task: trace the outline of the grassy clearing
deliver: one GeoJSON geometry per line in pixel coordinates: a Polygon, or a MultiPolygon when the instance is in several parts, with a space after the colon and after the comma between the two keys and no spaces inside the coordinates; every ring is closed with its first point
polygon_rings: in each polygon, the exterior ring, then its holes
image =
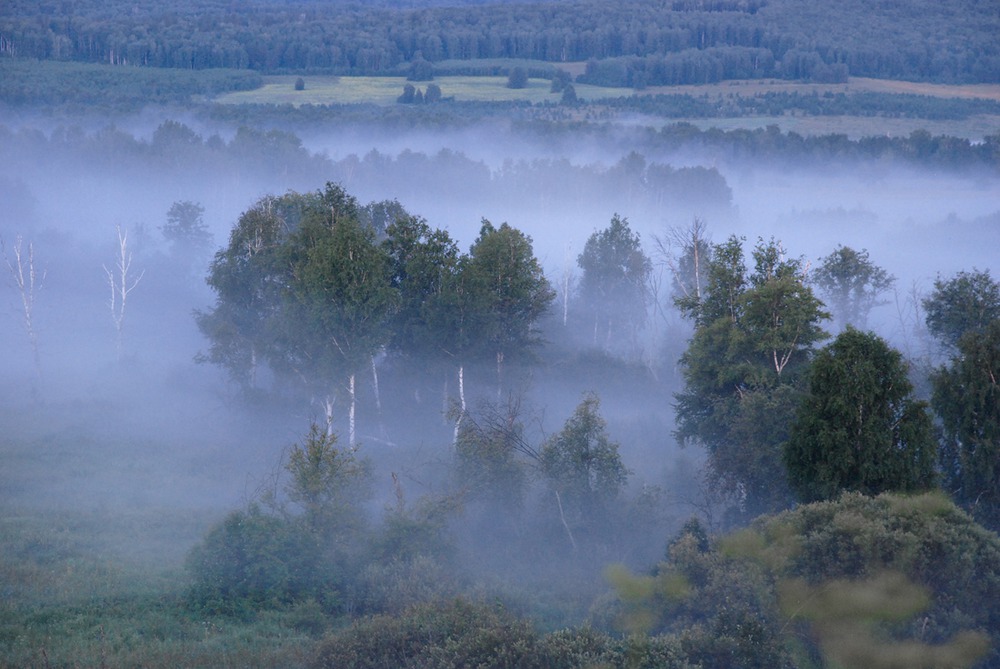
{"type": "Polygon", "coordinates": [[[214,483],[196,473],[205,467],[197,457],[200,446],[128,434],[100,402],[82,402],[71,415],[64,403],[19,406],[8,397],[0,416],[6,430],[0,437],[0,612],[0,667],[145,667],[303,667],[329,621],[295,610],[263,612],[247,620],[201,614],[185,603],[189,579],[183,565],[186,553],[220,517],[218,505],[202,504],[197,491],[214,483]]]}
{"type": "MultiPolygon", "coordinates": [[[[408,82],[404,77],[358,77],[304,76],[305,90],[295,91],[296,75],[264,77],[264,86],[252,91],[242,91],[221,95],[214,100],[223,104],[291,104],[296,106],[306,104],[352,104],[365,103],[383,105],[394,105],[408,82]]],[[[433,82],[413,82],[414,87],[422,91],[426,89],[427,83],[433,83],[441,87],[443,98],[453,98],[457,101],[490,102],[522,101],[531,103],[558,102],[562,95],[550,93],[551,82],[544,79],[529,79],[527,87],[520,89],[507,88],[507,76],[448,76],[436,78],[433,82]]],[[[580,84],[574,85],[579,99],[590,100],[631,94],[631,89],[612,89],[580,84]]]]}

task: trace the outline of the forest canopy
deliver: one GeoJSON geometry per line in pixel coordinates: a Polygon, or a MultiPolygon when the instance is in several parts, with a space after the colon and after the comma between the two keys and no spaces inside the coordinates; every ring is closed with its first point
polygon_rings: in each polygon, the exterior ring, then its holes
{"type": "Polygon", "coordinates": [[[928,0],[900,3],[841,2],[833,9],[803,0],[776,0],[606,3],[584,0],[556,2],[466,3],[442,8],[433,2],[354,4],[258,0],[235,7],[225,2],[77,2],[61,6],[17,1],[6,2],[0,12],[0,53],[16,57],[193,69],[228,68],[263,71],[324,70],[347,74],[384,73],[408,69],[410,63],[506,58],[561,63],[588,62],[587,80],[641,88],[647,85],[708,82],[726,78],[770,77],[841,82],[847,75],[954,83],[995,82],[1000,78],[1000,20],[988,2],[939,3],[928,0]]]}

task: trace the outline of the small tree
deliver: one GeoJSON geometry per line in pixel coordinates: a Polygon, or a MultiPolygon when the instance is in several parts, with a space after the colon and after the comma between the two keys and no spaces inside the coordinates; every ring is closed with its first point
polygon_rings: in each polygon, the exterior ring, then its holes
{"type": "Polygon", "coordinates": [[[110,270],[105,264],[104,269],[111,292],[109,303],[112,318],[116,331],[116,348],[117,360],[121,361],[123,346],[123,336],[127,299],[129,295],[137,286],[144,275],[144,271],[135,276],[131,274],[132,254],[128,247],[128,234],[121,230],[120,226],[116,226],[118,246],[115,263],[110,270]]]}
{"type": "Polygon", "coordinates": [[[554,494],[561,523],[574,550],[578,547],[574,529],[601,530],[608,519],[611,504],[616,501],[626,483],[629,472],[621,461],[617,444],[610,440],[606,431],[606,423],[599,413],[599,399],[594,395],[587,395],[566,422],[562,430],[544,445],[540,454],[540,464],[554,494]]]}
{"type": "Polygon", "coordinates": [[[167,223],[160,228],[165,239],[171,244],[172,252],[179,255],[186,255],[192,253],[201,254],[211,247],[212,239],[212,234],[203,219],[204,207],[199,204],[189,201],[175,201],[167,212],[167,223]]]}
{"type": "Polygon", "coordinates": [[[0,248],[12,279],[21,299],[21,307],[22,321],[29,339],[36,370],[40,372],[40,360],[37,334],[34,317],[35,301],[45,275],[44,270],[40,276],[36,267],[33,243],[28,242],[26,251],[23,247],[23,239],[19,234],[15,239],[13,250],[13,261],[7,254],[6,248],[0,238],[0,248]]]}
{"type": "Polygon", "coordinates": [[[869,313],[874,307],[887,304],[887,301],[879,299],[881,295],[892,288],[895,278],[882,268],[871,262],[867,250],[857,251],[849,247],[840,246],[828,256],[821,259],[821,264],[813,273],[813,279],[822,294],[828,299],[830,307],[839,324],[865,328],[869,313]]]}
{"type": "Polygon", "coordinates": [[[432,83],[427,85],[424,100],[425,103],[432,103],[439,102],[442,98],[442,92],[440,86],[432,83]]]}
{"type": "Polygon", "coordinates": [[[650,296],[648,286],[652,263],[642,248],[639,235],[631,230],[627,220],[615,215],[606,229],[592,233],[578,258],[578,264],[583,271],[579,289],[583,301],[592,311],[594,344],[610,349],[612,341],[627,339],[635,351],[638,347],[638,332],[645,324],[650,296]]]}
{"type": "Polygon", "coordinates": [[[403,104],[412,104],[415,100],[416,89],[412,84],[406,83],[403,88],[403,93],[397,98],[397,102],[403,104]]]}
{"type": "Polygon", "coordinates": [[[818,352],[811,366],[808,395],[799,409],[784,455],[790,482],[800,498],[809,501],[835,498],[845,489],[871,495],[887,491],[916,491],[929,489],[934,483],[935,442],[931,420],[925,403],[914,399],[902,355],[875,334],[862,332],[849,327],[829,345],[818,352]]]}
{"type": "Polygon", "coordinates": [[[526,87],[528,83],[528,73],[523,67],[517,66],[510,70],[508,77],[507,87],[511,89],[522,89],[526,87]]]}
{"type": "Polygon", "coordinates": [[[299,91],[303,91],[305,88],[305,82],[302,77],[298,77],[294,84],[294,90],[299,91]]]}

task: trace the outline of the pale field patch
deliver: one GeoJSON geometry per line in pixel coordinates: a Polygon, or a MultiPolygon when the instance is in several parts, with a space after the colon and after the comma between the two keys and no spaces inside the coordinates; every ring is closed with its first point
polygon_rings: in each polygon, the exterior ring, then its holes
{"type": "MultiPolygon", "coordinates": [[[[409,82],[403,77],[337,76],[303,76],[305,90],[295,91],[296,75],[264,76],[264,86],[251,91],[233,92],[218,96],[214,101],[225,104],[285,104],[298,105],[357,104],[366,103],[382,105],[394,105],[408,82],[424,93],[428,84],[437,84],[441,89],[443,98],[453,98],[458,101],[492,102],[523,101],[533,103],[558,102],[562,94],[550,93],[550,80],[531,78],[523,89],[507,89],[507,76],[443,76],[429,82],[409,82]]],[[[585,101],[632,94],[631,88],[605,88],[576,83],[577,96],[585,101]]]]}

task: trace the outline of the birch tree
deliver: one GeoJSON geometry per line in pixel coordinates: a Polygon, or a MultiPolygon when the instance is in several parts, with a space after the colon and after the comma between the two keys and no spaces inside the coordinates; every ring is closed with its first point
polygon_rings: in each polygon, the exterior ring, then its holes
{"type": "Polygon", "coordinates": [[[45,275],[43,270],[40,275],[35,260],[33,243],[29,241],[25,249],[23,237],[17,234],[11,255],[8,255],[6,247],[0,238],[0,251],[3,255],[12,280],[20,298],[21,304],[20,313],[22,322],[29,340],[36,372],[40,373],[40,358],[35,318],[35,303],[45,275]]]}
{"type": "Polygon", "coordinates": [[[788,258],[778,242],[761,240],[753,250],[754,271],[747,270],[740,237],[733,237],[712,247],[705,288],[699,301],[683,308],[685,314],[695,322],[695,332],[680,362],[685,382],[684,390],[677,394],[677,436],[683,441],[702,444],[708,451],[711,483],[733,498],[742,513],[751,514],[780,508],[791,501],[790,491],[783,481],[782,448],[803,391],[803,373],[808,367],[814,344],[826,336],[819,323],[828,317],[806,283],[801,260],[788,258]]]}
{"type": "Polygon", "coordinates": [[[128,297],[140,282],[144,274],[144,270],[136,276],[132,270],[132,263],[133,255],[128,246],[128,233],[122,231],[121,226],[116,226],[117,250],[115,262],[110,269],[107,265],[103,266],[110,290],[109,306],[116,333],[116,359],[121,362],[123,351],[125,317],[128,297]]]}

